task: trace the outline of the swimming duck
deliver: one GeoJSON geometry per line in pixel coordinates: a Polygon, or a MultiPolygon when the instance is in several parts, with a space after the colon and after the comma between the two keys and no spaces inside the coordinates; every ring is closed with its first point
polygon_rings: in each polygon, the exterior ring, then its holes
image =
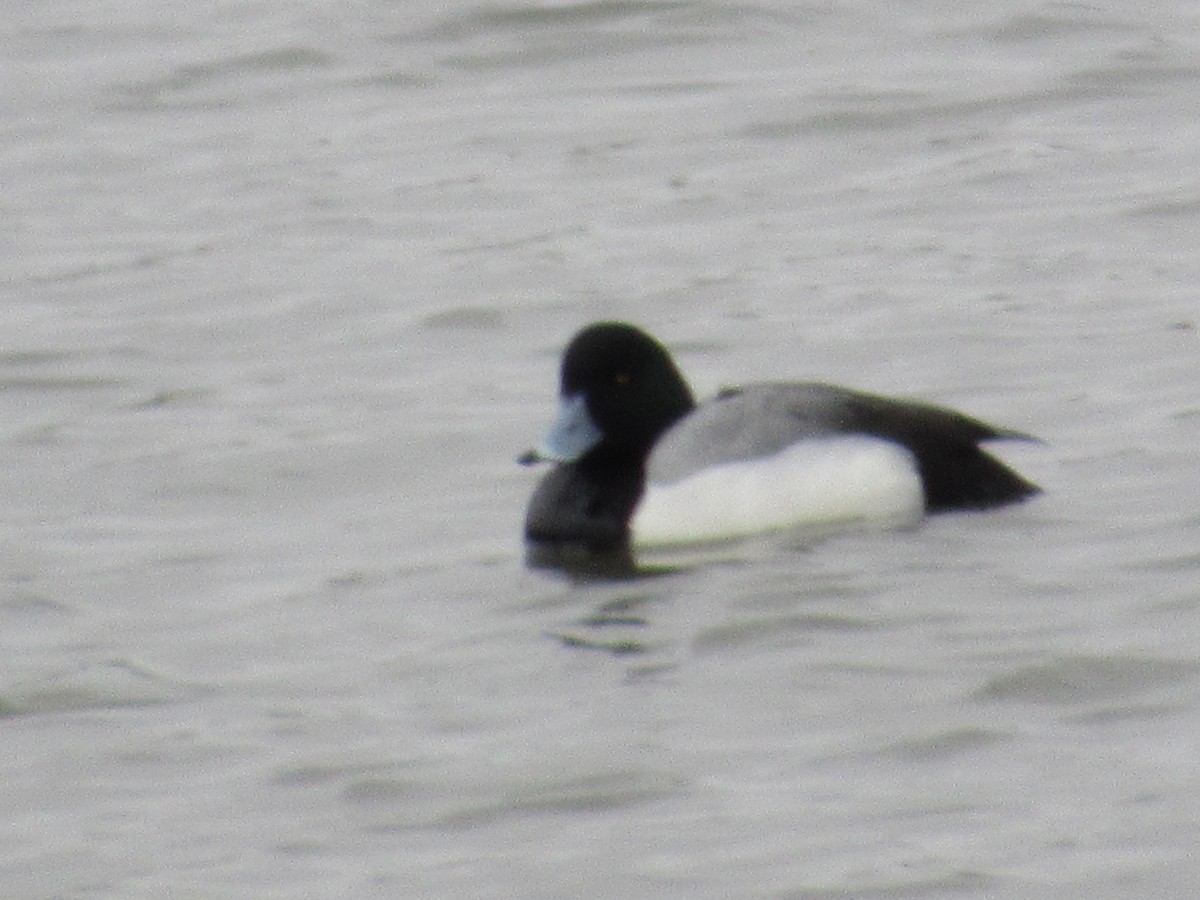
{"type": "Polygon", "coordinates": [[[1032,437],[990,425],[948,408],[820,383],[770,382],[723,389],[714,399],[699,405],[668,351],[654,338],[629,323],[601,322],[584,327],[568,344],[561,363],[559,414],[541,443],[520,458],[521,463],[553,462],[529,501],[524,529],[529,542],[574,545],[596,550],[715,541],[798,525],[857,523],[886,526],[913,523],[925,514],[953,510],[980,510],[1021,501],[1041,489],[980,448],[981,441],[1032,437]]]}

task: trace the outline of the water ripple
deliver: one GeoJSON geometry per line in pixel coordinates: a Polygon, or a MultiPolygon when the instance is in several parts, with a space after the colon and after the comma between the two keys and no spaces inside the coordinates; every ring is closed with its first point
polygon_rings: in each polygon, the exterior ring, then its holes
{"type": "Polygon", "coordinates": [[[309,46],[280,46],[245,54],[238,54],[180,66],[166,77],[126,86],[118,92],[124,99],[116,107],[133,109],[164,108],[179,109],[194,106],[210,107],[214,104],[233,103],[244,90],[244,80],[249,77],[289,77],[298,72],[314,72],[334,67],[336,60],[330,54],[309,46]]]}
{"type": "MultiPolygon", "coordinates": [[[[381,833],[433,824],[453,828],[475,828],[503,819],[540,815],[587,813],[640,805],[678,794],[686,784],[671,772],[642,769],[613,769],[528,778],[499,779],[492,783],[461,783],[453,793],[435,791],[406,775],[367,773],[348,779],[340,793],[341,799],[361,817],[364,829],[381,833]]],[[[296,782],[292,775],[280,776],[288,783],[296,782]]]]}
{"type": "Polygon", "coordinates": [[[880,627],[875,623],[859,617],[820,613],[781,616],[772,618],[742,620],[706,629],[700,632],[694,640],[694,647],[698,650],[712,650],[721,651],[740,648],[749,645],[786,646],[804,642],[818,632],[852,632],[870,630],[880,627]]]}
{"type": "Polygon", "coordinates": [[[129,659],[111,659],[103,661],[82,664],[75,668],[51,673],[0,688],[0,715],[20,715],[71,710],[102,709],[145,706],[171,702],[198,693],[196,688],[174,677],[129,659]]]}
{"type": "Polygon", "coordinates": [[[1051,662],[1018,668],[989,680],[975,694],[977,699],[991,701],[1010,701],[1057,705],[1069,705],[1122,698],[1195,677],[1200,671],[1200,664],[1185,661],[1131,656],[1093,656],[1079,655],[1062,657],[1051,662]]]}
{"type": "Polygon", "coordinates": [[[449,16],[427,29],[397,38],[405,42],[436,42],[450,45],[443,62],[455,67],[474,70],[528,67],[658,47],[682,46],[737,39],[740,30],[751,31],[777,24],[785,16],[748,5],[698,4],[662,0],[658,2],[631,2],[627,0],[594,0],[590,2],[555,5],[518,4],[490,6],[449,16]]]}

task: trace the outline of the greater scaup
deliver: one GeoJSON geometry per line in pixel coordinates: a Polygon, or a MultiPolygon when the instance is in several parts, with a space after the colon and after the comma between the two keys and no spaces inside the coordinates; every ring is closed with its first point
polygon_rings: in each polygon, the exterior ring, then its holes
{"type": "Polygon", "coordinates": [[[560,413],[540,446],[521,457],[521,463],[554,462],[530,499],[525,522],[525,538],[537,544],[567,544],[594,550],[718,540],[795,525],[860,521],[893,525],[918,520],[924,512],[988,508],[1021,501],[1040,489],[977,446],[983,440],[1030,437],[989,425],[950,409],[818,383],[762,383],[727,389],[699,407],[666,348],[644,332],[626,323],[602,322],[587,326],[568,343],[561,365],[560,413]]]}

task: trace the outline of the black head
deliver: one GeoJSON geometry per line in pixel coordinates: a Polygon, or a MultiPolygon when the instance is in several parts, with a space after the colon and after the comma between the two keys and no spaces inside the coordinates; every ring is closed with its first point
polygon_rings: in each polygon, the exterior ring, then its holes
{"type": "Polygon", "coordinates": [[[563,355],[560,390],[563,397],[582,396],[593,421],[603,434],[601,446],[611,451],[636,452],[643,460],[660,435],[671,425],[694,408],[695,404],[690,390],[666,349],[649,335],[631,325],[615,322],[601,322],[587,326],[572,339],[563,355]]]}
{"type": "Polygon", "coordinates": [[[559,463],[542,480],[530,501],[525,522],[526,538],[539,543],[579,543],[590,550],[624,548],[628,538],[628,522],[643,490],[645,461],[662,432],[694,408],[691,392],[667,352],[660,344],[634,326],[603,321],[584,328],[570,342],[563,356],[561,372],[561,410],[538,449],[520,458],[525,463],[547,460],[559,463]]]}

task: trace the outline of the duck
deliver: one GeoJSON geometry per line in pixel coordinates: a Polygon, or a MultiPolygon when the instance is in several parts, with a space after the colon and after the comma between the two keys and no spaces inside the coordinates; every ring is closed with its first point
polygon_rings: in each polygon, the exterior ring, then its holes
{"type": "Polygon", "coordinates": [[[604,321],[587,325],[570,339],[561,358],[558,414],[539,444],[518,458],[523,465],[550,464],[528,501],[523,534],[531,545],[575,547],[601,551],[714,542],[800,526],[899,526],[916,523],[928,514],[959,510],[986,510],[1026,500],[1042,490],[979,445],[992,440],[1037,440],[1027,434],[991,425],[953,409],[913,400],[889,397],[820,382],[764,382],[726,388],[699,405],[666,346],[639,328],[626,322],[604,321]]]}

